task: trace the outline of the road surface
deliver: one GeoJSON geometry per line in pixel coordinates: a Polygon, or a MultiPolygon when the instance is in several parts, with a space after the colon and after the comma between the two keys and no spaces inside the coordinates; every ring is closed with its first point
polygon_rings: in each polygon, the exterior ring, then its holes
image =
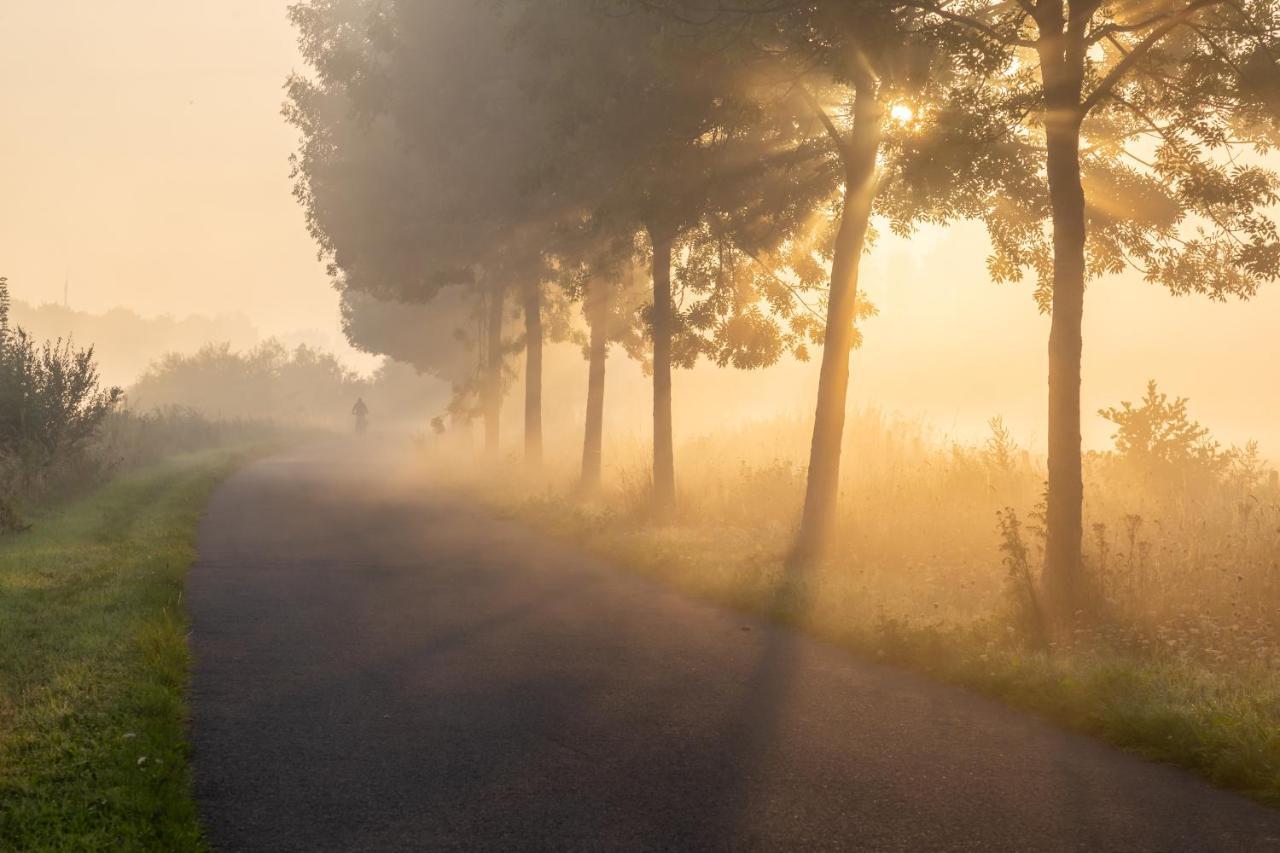
{"type": "Polygon", "coordinates": [[[413,482],[389,476],[400,467],[333,444],[273,458],[248,467],[217,491],[201,528],[200,557],[188,583],[195,661],[191,702],[197,798],[212,844],[221,851],[578,850],[1280,850],[1280,813],[1217,790],[1182,772],[1145,762],[966,692],[860,660],[791,631],[681,597],[413,482]]]}

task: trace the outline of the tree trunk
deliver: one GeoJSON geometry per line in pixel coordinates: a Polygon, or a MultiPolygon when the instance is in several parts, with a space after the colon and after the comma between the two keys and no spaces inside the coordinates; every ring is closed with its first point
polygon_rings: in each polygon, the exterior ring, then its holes
{"type": "Polygon", "coordinates": [[[581,482],[581,490],[588,494],[597,491],[601,482],[604,398],[606,367],[608,352],[608,328],[611,285],[603,282],[594,282],[588,285],[585,306],[590,326],[589,374],[581,482]]]}
{"type": "Polygon", "coordinates": [[[541,285],[535,283],[525,289],[524,309],[526,334],[525,409],[525,457],[528,464],[535,466],[541,465],[543,453],[542,416],[542,387],[543,327],[541,313],[541,285]]]}
{"type": "Polygon", "coordinates": [[[1050,110],[1060,118],[1046,123],[1048,181],[1053,219],[1054,262],[1051,326],[1049,352],[1048,474],[1044,579],[1046,598],[1058,622],[1068,621],[1086,604],[1082,569],[1083,497],[1081,449],[1081,379],[1083,302],[1085,285],[1085,203],[1079,157],[1078,91],[1076,97],[1065,97],[1057,107],[1050,101],[1050,110]]]}
{"type": "Polygon", "coordinates": [[[872,85],[866,84],[857,88],[854,105],[854,127],[849,141],[838,140],[845,169],[844,205],[834,251],[826,327],[803,514],[792,558],[794,564],[807,564],[821,557],[829,546],[833,531],[838,495],[841,456],[858,288],[858,276],[877,184],[876,160],[880,142],[880,108],[872,85]]]}
{"type": "Polygon", "coordinates": [[[499,451],[501,397],[502,347],[502,330],[505,294],[501,285],[494,284],[489,290],[488,313],[486,325],[487,349],[483,382],[482,405],[485,424],[485,454],[490,457],[496,457],[499,451]]]}
{"type": "Polygon", "coordinates": [[[669,230],[651,228],[649,230],[653,252],[652,279],[653,283],[653,482],[655,511],[660,515],[668,514],[675,506],[675,485],[672,425],[672,400],[671,347],[673,328],[671,277],[671,269],[674,234],[669,230]]]}

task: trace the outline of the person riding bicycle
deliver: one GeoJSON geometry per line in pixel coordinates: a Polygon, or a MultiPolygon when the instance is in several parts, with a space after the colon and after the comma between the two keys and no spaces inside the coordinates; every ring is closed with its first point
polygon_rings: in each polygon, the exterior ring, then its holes
{"type": "Polygon", "coordinates": [[[358,398],[352,409],[352,413],[355,418],[356,433],[363,434],[366,430],[369,410],[362,398],[358,398]]]}

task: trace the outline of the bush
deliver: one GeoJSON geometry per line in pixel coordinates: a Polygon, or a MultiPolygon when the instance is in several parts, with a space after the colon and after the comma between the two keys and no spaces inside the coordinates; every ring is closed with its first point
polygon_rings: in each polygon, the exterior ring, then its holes
{"type": "Polygon", "coordinates": [[[10,324],[7,281],[0,277],[0,533],[26,530],[22,508],[47,502],[96,485],[123,468],[139,466],[174,454],[266,439],[274,435],[274,427],[265,420],[211,420],[190,407],[168,406],[140,414],[122,407],[122,389],[101,386],[93,349],[76,349],[70,341],[38,342],[23,329],[10,324]]]}
{"type": "Polygon", "coordinates": [[[291,351],[275,341],[268,341],[246,352],[235,352],[226,344],[209,344],[193,355],[169,354],[155,362],[130,390],[130,399],[146,407],[178,407],[197,410],[209,417],[233,419],[268,419],[296,424],[327,425],[346,415],[360,391],[359,378],[332,355],[302,345],[291,351]]]}
{"type": "Polygon", "coordinates": [[[190,407],[169,406],[142,413],[117,408],[104,420],[96,436],[89,446],[89,455],[101,465],[103,475],[122,468],[138,467],[173,455],[229,446],[268,441],[280,435],[277,426],[270,421],[245,419],[212,420],[190,407]]]}
{"type": "Polygon", "coordinates": [[[448,385],[421,375],[408,366],[390,361],[368,378],[356,374],[331,353],[304,345],[289,349],[272,339],[246,351],[235,351],[227,344],[211,344],[190,355],[171,353],[153,363],[128,393],[131,402],[145,408],[180,407],[217,420],[259,421],[268,420],[293,427],[350,430],[352,405],[358,397],[365,400],[380,426],[399,419],[422,425],[443,407],[448,385]]]}
{"type": "Polygon", "coordinates": [[[1169,399],[1151,380],[1139,405],[1126,401],[1119,406],[1100,410],[1099,415],[1116,426],[1114,459],[1123,465],[1120,473],[1136,479],[1136,484],[1159,489],[1182,488],[1202,491],[1214,485],[1223,471],[1230,465],[1234,451],[1223,451],[1207,429],[1189,416],[1186,398],[1169,399]]]}
{"type": "Polygon", "coordinates": [[[101,386],[92,348],[77,350],[69,340],[37,342],[20,327],[12,327],[9,320],[10,298],[6,279],[0,277],[0,479],[0,528],[12,529],[20,525],[12,503],[38,489],[44,476],[61,460],[81,454],[105,418],[114,410],[123,394],[120,388],[101,386]]]}

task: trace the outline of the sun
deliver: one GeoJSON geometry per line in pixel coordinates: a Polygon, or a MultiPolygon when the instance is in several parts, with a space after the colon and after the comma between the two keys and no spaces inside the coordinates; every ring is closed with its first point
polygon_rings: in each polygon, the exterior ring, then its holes
{"type": "Polygon", "coordinates": [[[914,118],[914,112],[912,108],[905,104],[896,104],[891,107],[890,115],[892,119],[897,122],[903,124],[910,123],[914,118]]]}

